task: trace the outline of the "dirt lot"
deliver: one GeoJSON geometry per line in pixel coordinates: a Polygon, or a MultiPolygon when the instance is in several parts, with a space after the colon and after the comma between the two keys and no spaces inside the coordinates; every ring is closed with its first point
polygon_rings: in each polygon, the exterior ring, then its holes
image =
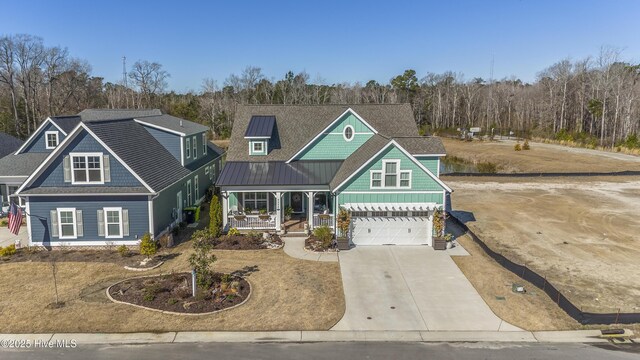
{"type": "Polygon", "coordinates": [[[454,139],[442,138],[448,155],[455,156],[476,164],[480,162],[491,162],[499,165],[498,172],[508,173],[531,172],[614,172],[628,170],[640,170],[640,157],[636,156],[588,149],[567,147],[559,145],[536,143],[530,142],[531,150],[525,151],[513,151],[515,142],[511,141],[482,142],[478,141],[468,142],[454,139]]]}
{"type": "Polygon", "coordinates": [[[468,220],[467,225],[492,247],[500,251],[513,261],[525,264],[550,280],[573,302],[585,311],[614,312],[619,308],[624,312],[640,312],[640,267],[637,262],[640,257],[640,222],[636,216],[640,211],[640,180],[627,178],[623,181],[617,177],[614,182],[584,178],[564,178],[521,180],[512,183],[503,178],[498,182],[485,178],[468,178],[463,181],[447,181],[455,191],[452,196],[452,209],[468,220]]]}
{"type": "MultiPolygon", "coordinates": [[[[105,296],[106,287],[125,278],[140,276],[141,273],[128,271],[113,263],[97,263],[63,262],[57,263],[58,290],[61,299],[66,305],[59,309],[47,309],[47,305],[55,301],[50,263],[43,262],[0,263],[0,333],[25,332],[123,332],[150,331],[217,330],[325,330],[333,326],[343,315],[345,306],[339,264],[297,260],[286,255],[283,250],[214,251],[219,260],[214,266],[217,271],[225,272],[244,271],[246,279],[251,283],[253,292],[247,303],[237,308],[215,314],[198,317],[162,314],[125,305],[111,303],[105,296]]],[[[185,243],[172,250],[182,255],[168,261],[158,269],[144,274],[167,273],[171,271],[182,272],[189,270],[187,259],[191,252],[190,243],[185,243]]]]}

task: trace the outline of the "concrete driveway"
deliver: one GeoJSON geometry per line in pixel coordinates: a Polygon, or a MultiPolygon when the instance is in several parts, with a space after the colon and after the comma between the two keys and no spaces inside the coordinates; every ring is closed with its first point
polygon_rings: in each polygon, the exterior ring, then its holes
{"type": "Polygon", "coordinates": [[[522,330],[503,321],[494,314],[456,265],[448,254],[436,251],[426,246],[362,246],[339,253],[339,258],[346,301],[346,311],[344,316],[331,330],[419,330],[442,331],[450,330],[499,331],[515,331],[522,330]]]}
{"type": "Polygon", "coordinates": [[[26,226],[22,226],[18,234],[19,235],[15,235],[10,232],[6,226],[2,226],[0,229],[0,247],[5,247],[15,243],[15,240],[20,240],[22,245],[24,246],[28,244],[28,239],[27,230],[26,226]]]}

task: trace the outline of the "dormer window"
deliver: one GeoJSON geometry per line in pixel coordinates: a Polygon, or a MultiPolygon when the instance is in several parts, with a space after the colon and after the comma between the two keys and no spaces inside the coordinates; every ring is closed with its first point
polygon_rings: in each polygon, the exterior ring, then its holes
{"type": "Polygon", "coordinates": [[[46,131],[45,134],[45,140],[46,144],[45,148],[48,149],[53,149],[57,147],[59,142],[59,136],[57,131],[46,131]]]}
{"type": "Polygon", "coordinates": [[[191,147],[190,138],[186,138],[186,158],[189,159],[190,159],[190,155],[191,147]]]}
{"type": "Polygon", "coordinates": [[[256,153],[262,153],[263,151],[263,143],[261,142],[253,142],[253,152],[256,153]]]}
{"type": "Polygon", "coordinates": [[[267,146],[273,134],[275,126],[275,116],[257,115],[251,118],[247,127],[244,138],[249,140],[249,155],[267,155],[269,150],[267,146]]]}

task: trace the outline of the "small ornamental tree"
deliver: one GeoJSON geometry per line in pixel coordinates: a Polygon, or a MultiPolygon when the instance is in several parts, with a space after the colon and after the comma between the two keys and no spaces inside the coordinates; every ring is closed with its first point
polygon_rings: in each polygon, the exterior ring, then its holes
{"type": "Polygon", "coordinates": [[[434,212],[433,219],[433,223],[434,235],[437,237],[442,237],[444,234],[445,227],[446,221],[446,213],[441,209],[439,209],[434,212]]]}
{"type": "Polygon", "coordinates": [[[212,237],[216,238],[219,237],[222,229],[222,208],[218,198],[215,194],[212,198],[210,206],[210,218],[209,231],[212,237]]]}
{"type": "Polygon", "coordinates": [[[346,237],[349,231],[351,223],[351,216],[349,212],[344,208],[340,208],[338,215],[337,224],[338,228],[340,231],[340,236],[345,237],[346,237]]]}
{"type": "Polygon", "coordinates": [[[523,150],[530,150],[530,146],[528,141],[526,138],[523,144],[522,149],[523,150]]]}
{"type": "Polygon", "coordinates": [[[148,258],[156,254],[157,250],[157,243],[151,239],[151,234],[149,233],[145,233],[142,237],[139,247],[140,254],[144,255],[148,258]]]}
{"type": "Polygon", "coordinates": [[[206,233],[206,231],[195,232],[193,238],[192,236],[194,253],[191,254],[189,258],[189,263],[196,273],[196,283],[200,288],[205,289],[209,288],[214,281],[214,272],[211,268],[211,265],[217,261],[216,256],[212,253],[213,245],[206,233]]]}

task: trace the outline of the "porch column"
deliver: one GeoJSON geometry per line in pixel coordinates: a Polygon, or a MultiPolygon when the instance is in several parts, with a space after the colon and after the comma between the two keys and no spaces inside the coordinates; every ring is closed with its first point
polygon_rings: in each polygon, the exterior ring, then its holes
{"type": "Polygon", "coordinates": [[[282,211],[281,206],[281,192],[276,192],[275,194],[274,192],[275,200],[276,220],[275,222],[276,226],[276,232],[280,232],[281,230],[282,211]]]}
{"type": "Polygon", "coordinates": [[[309,230],[312,230],[314,225],[313,222],[314,201],[314,192],[310,191],[308,194],[309,201],[308,202],[308,224],[309,230]]]}
{"type": "Polygon", "coordinates": [[[221,192],[222,198],[222,202],[223,210],[222,208],[223,216],[223,229],[226,229],[228,221],[229,195],[227,192],[221,192]]]}

